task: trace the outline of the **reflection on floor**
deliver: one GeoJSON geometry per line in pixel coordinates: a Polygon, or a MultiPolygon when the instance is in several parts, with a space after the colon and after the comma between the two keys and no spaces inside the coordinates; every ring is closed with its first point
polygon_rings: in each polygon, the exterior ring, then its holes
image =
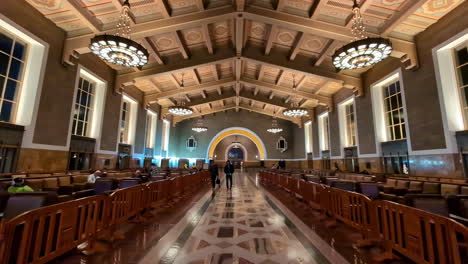
{"type": "MultiPolygon", "coordinates": [[[[341,224],[333,228],[328,228],[322,215],[278,187],[269,187],[265,190],[255,182],[255,172],[249,173],[236,173],[234,177],[234,186],[232,191],[227,191],[223,184],[213,197],[208,187],[203,188],[193,197],[188,197],[171,207],[158,209],[156,216],[143,223],[129,225],[125,227],[126,238],[109,244],[110,251],[89,256],[82,255],[77,252],[72,252],[51,263],[61,264],[151,264],[156,263],[227,264],[258,263],[262,264],[307,263],[331,263],[335,264],[348,263],[371,264],[368,257],[379,255],[381,251],[377,249],[356,250],[351,245],[361,237],[358,231],[341,224]]],[[[410,263],[399,260],[391,263],[410,263]]]]}
{"type": "MultiPolygon", "coordinates": [[[[234,188],[229,192],[223,185],[203,214],[200,220],[190,234],[182,232],[181,237],[185,237],[185,241],[178,239],[175,246],[170,249],[160,263],[193,264],[211,263],[215,264],[248,263],[277,264],[284,263],[348,263],[336,254],[333,262],[329,261],[294,225],[260,189],[256,187],[246,174],[240,174],[234,175],[234,188]]],[[[142,263],[150,263],[152,253],[151,251],[142,263]]]]}

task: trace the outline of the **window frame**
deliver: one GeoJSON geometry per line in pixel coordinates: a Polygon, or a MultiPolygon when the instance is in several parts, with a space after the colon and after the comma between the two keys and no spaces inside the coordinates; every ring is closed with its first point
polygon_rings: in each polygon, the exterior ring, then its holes
{"type": "Polygon", "coordinates": [[[9,102],[13,104],[10,115],[10,121],[0,121],[5,123],[16,124],[17,120],[18,109],[20,102],[21,94],[23,91],[23,87],[26,70],[28,66],[30,49],[30,43],[22,38],[0,27],[0,33],[12,39],[12,45],[9,55],[5,52],[0,50],[0,53],[8,56],[8,62],[7,71],[4,77],[4,81],[3,86],[0,90],[0,115],[3,105],[4,101],[9,102]],[[9,77],[13,58],[23,63],[20,73],[20,79],[14,79],[9,77]],[[17,83],[14,100],[9,100],[4,98],[6,91],[7,84],[10,79],[17,83]],[[23,58],[23,60],[13,56],[16,42],[19,42],[23,44],[25,48],[23,58]]]}
{"type": "Polygon", "coordinates": [[[76,111],[76,107],[78,104],[78,112],[75,116],[79,116],[79,109],[84,106],[85,110],[85,120],[82,120],[83,124],[83,129],[85,133],[83,134],[76,134],[77,126],[74,122],[80,122],[80,120],[73,115],[72,134],[73,135],[81,136],[86,137],[90,137],[90,129],[91,131],[94,116],[96,96],[96,89],[99,89],[99,84],[93,80],[87,77],[82,74],[79,75],[78,85],[76,88],[76,97],[74,107],[75,105],[74,111],[76,111]],[[87,102],[91,96],[91,103],[89,107],[81,104],[81,95],[82,97],[85,92],[88,96],[87,102]],[[85,80],[92,86],[88,87],[88,91],[84,91],[83,86],[85,80]],[[89,93],[89,88],[93,87],[92,88],[92,93],[89,93]],[[77,96],[80,95],[80,98],[77,96]]]}
{"type": "Polygon", "coordinates": [[[357,134],[356,119],[356,115],[354,101],[353,99],[352,101],[343,105],[344,109],[345,125],[346,147],[352,147],[357,146],[357,134]],[[348,109],[352,109],[352,111],[348,111],[348,109]],[[351,144],[350,139],[353,139],[351,144]],[[351,119],[351,115],[352,117],[352,122],[351,119]]]}
{"type": "Polygon", "coordinates": [[[320,147],[320,151],[329,151],[330,149],[330,144],[329,117],[329,113],[327,112],[325,113],[320,115],[319,118],[320,126],[319,137],[320,143],[321,141],[320,147]]]}
{"type": "Polygon", "coordinates": [[[387,137],[386,139],[388,142],[393,141],[406,140],[407,138],[406,130],[407,122],[405,114],[406,109],[403,100],[403,95],[402,90],[401,81],[399,78],[385,84],[381,86],[382,91],[383,109],[383,113],[385,120],[385,128],[387,133],[387,137]],[[391,94],[390,89],[391,85],[396,85],[398,88],[398,92],[391,94]],[[394,113],[396,110],[399,114],[399,123],[394,123],[394,113]],[[396,97],[397,103],[397,107],[393,109],[392,101],[392,97],[396,97]],[[394,130],[398,125],[400,132],[400,136],[398,139],[394,130]],[[388,91],[388,96],[386,96],[385,89],[389,90],[388,91]],[[391,119],[389,119],[389,114],[391,115],[391,119]]]}
{"type": "MultiPolygon", "coordinates": [[[[456,46],[451,50],[452,60],[452,64],[454,68],[456,82],[456,86],[463,120],[464,129],[467,130],[468,128],[468,100],[465,101],[463,95],[463,90],[465,87],[468,91],[468,84],[466,85],[462,85],[462,78],[460,72],[459,74],[459,69],[463,67],[468,67],[468,62],[464,64],[460,65],[458,65],[457,51],[464,48],[468,51],[468,41],[466,41],[456,46]]],[[[464,97],[467,99],[468,95],[464,97]]]]}
{"type": "Polygon", "coordinates": [[[119,124],[119,143],[124,144],[131,144],[129,143],[130,125],[131,103],[130,101],[124,98],[122,100],[121,106],[121,110],[119,124]],[[124,122],[124,126],[122,128],[122,122],[124,122]],[[126,105],[126,107],[124,110],[124,105],[126,105]],[[125,113],[125,118],[124,115],[124,111],[125,113]]]}
{"type": "Polygon", "coordinates": [[[163,121],[162,134],[162,140],[161,149],[163,152],[167,152],[168,150],[169,144],[170,126],[170,121],[164,119],[163,121]]]}
{"type": "Polygon", "coordinates": [[[145,139],[145,148],[150,149],[154,149],[155,147],[155,140],[157,125],[157,114],[151,110],[147,110],[146,120],[145,139]]]}

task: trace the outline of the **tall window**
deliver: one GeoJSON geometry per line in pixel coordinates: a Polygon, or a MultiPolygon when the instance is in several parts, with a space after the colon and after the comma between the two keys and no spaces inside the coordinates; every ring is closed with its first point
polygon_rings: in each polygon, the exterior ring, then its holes
{"type": "Polygon", "coordinates": [[[312,126],[311,122],[307,122],[309,123],[305,123],[304,127],[306,148],[306,153],[311,153],[313,152],[312,139],[312,126]]]}
{"type": "Polygon", "coordinates": [[[163,120],[163,124],[162,139],[162,151],[168,151],[169,139],[170,122],[166,120],[163,120]]]}
{"type": "Polygon", "coordinates": [[[465,127],[468,127],[468,43],[464,43],[463,45],[455,49],[455,64],[457,76],[457,83],[460,90],[460,94],[461,104],[463,108],[463,114],[465,122],[465,127]]]}
{"type": "Polygon", "coordinates": [[[7,122],[14,122],[16,117],[16,112],[18,105],[19,93],[20,95],[24,67],[26,58],[27,48],[26,42],[12,35],[8,34],[0,30],[0,121],[7,122]]]}
{"type": "Polygon", "coordinates": [[[321,127],[321,134],[322,142],[321,149],[322,151],[326,151],[329,150],[329,118],[328,114],[326,114],[320,117],[321,127]]]}
{"type": "Polygon", "coordinates": [[[122,143],[128,144],[129,142],[129,129],[130,123],[129,125],[130,117],[130,102],[124,99],[122,102],[122,108],[120,125],[119,142],[122,143]]]}
{"type": "Polygon", "coordinates": [[[397,81],[383,87],[383,92],[385,109],[384,110],[386,125],[388,133],[388,140],[391,141],[406,139],[406,135],[404,113],[403,103],[402,98],[400,86],[400,82],[397,81]]]}
{"type": "Polygon", "coordinates": [[[72,133],[73,135],[84,136],[89,136],[88,130],[90,126],[93,113],[93,107],[95,91],[95,83],[83,77],[80,77],[77,89],[77,92],[75,104],[75,111],[73,120],[72,133]]]}
{"type": "Polygon", "coordinates": [[[354,106],[354,102],[351,102],[351,103],[344,105],[345,112],[346,128],[346,139],[347,145],[348,147],[357,145],[356,144],[356,130],[355,119],[354,106]]]}
{"type": "Polygon", "coordinates": [[[156,130],[156,113],[153,112],[148,110],[146,120],[146,148],[154,148],[154,142],[156,130]]]}

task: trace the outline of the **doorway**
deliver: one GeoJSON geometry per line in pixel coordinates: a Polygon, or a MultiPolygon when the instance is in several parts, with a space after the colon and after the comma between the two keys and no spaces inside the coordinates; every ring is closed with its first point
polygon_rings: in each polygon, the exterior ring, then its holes
{"type": "Polygon", "coordinates": [[[233,146],[228,152],[228,159],[231,160],[232,163],[236,169],[242,168],[241,167],[242,163],[244,160],[244,151],[239,147],[233,146]]]}

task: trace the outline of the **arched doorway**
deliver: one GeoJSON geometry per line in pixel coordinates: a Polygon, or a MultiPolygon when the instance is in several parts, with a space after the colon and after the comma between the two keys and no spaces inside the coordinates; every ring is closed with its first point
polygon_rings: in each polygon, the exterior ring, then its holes
{"type": "Polygon", "coordinates": [[[235,145],[229,148],[227,152],[227,159],[229,159],[235,167],[236,168],[241,168],[241,166],[244,161],[244,149],[240,147],[235,145]]]}
{"type": "Polygon", "coordinates": [[[210,159],[219,159],[220,157],[215,155],[215,150],[220,142],[227,137],[232,136],[242,136],[247,138],[252,141],[258,151],[258,155],[255,159],[263,160],[267,158],[266,155],[266,149],[264,143],[256,133],[246,128],[238,127],[232,127],[223,130],[219,132],[216,136],[214,136],[209,145],[207,151],[207,157],[210,159]]]}

